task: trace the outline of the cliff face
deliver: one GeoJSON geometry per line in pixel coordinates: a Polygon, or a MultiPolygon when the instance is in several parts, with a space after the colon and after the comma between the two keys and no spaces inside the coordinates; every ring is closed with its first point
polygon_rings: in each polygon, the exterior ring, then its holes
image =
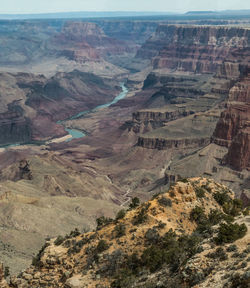
{"type": "Polygon", "coordinates": [[[229,151],[225,159],[226,162],[234,168],[240,170],[250,167],[250,87],[250,75],[248,72],[248,75],[235,85],[230,91],[229,96],[229,100],[227,104],[227,109],[221,115],[221,117],[216,127],[213,137],[213,141],[223,146],[229,147],[229,151]]]}
{"type": "MultiPolygon", "coordinates": [[[[199,73],[215,73],[223,62],[228,58],[235,59],[236,54],[243,54],[238,52],[240,50],[246,50],[250,44],[250,29],[222,27],[200,26],[189,26],[159,25],[156,32],[142,47],[137,53],[137,57],[142,58],[151,58],[154,69],[165,68],[173,70],[187,71],[199,73]]],[[[238,67],[231,68],[230,68],[228,73],[231,74],[230,69],[235,71],[233,73],[237,75],[238,67]]]]}
{"type": "Polygon", "coordinates": [[[56,45],[56,47],[61,47],[62,54],[67,57],[71,60],[79,61],[92,60],[98,61],[99,60],[107,55],[120,54],[134,52],[135,47],[130,47],[124,42],[107,36],[104,32],[98,25],[94,23],[82,22],[67,22],[64,26],[62,30],[59,34],[55,36],[54,42],[56,45]]]}
{"type": "Polygon", "coordinates": [[[137,44],[143,44],[154,33],[158,25],[158,23],[154,21],[129,21],[125,20],[115,21],[110,20],[106,21],[97,20],[96,23],[102,28],[106,35],[110,37],[125,41],[133,42],[137,44]]]}
{"type": "Polygon", "coordinates": [[[8,112],[4,113],[0,113],[0,142],[1,144],[22,143],[29,142],[31,139],[31,130],[30,121],[26,118],[21,115],[21,114],[14,112],[8,112]]]}
{"type": "Polygon", "coordinates": [[[187,116],[194,113],[193,111],[187,111],[184,109],[178,109],[180,110],[172,111],[156,111],[152,110],[144,111],[137,111],[132,114],[132,122],[131,120],[132,130],[136,133],[144,133],[156,128],[165,126],[168,122],[187,116]]]}
{"type": "Polygon", "coordinates": [[[175,139],[171,139],[151,138],[147,138],[142,136],[138,138],[137,146],[145,148],[150,149],[167,150],[165,149],[174,149],[197,148],[208,145],[210,142],[210,138],[205,138],[175,139]]]}

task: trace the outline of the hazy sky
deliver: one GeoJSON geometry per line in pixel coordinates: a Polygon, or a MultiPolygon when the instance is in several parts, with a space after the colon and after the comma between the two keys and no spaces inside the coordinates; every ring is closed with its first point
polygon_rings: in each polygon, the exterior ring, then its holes
{"type": "Polygon", "coordinates": [[[32,13],[74,11],[175,11],[182,12],[192,10],[214,10],[237,9],[250,9],[250,0],[0,0],[0,13],[32,13]]]}

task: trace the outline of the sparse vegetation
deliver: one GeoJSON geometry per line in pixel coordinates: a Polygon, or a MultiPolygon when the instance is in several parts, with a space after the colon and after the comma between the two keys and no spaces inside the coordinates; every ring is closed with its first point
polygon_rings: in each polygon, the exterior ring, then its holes
{"type": "Polygon", "coordinates": [[[115,237],[118,238],[124,236],[126,233],[126,226],[124,224],[120,223],[119,225],[118,223],[115,227],[114,232],[115,237]]]}
{"type": "Polygon", "coordinates": [[[167,207],[171,207],[172,206],[172,202],[171,199],[167,198],[164,196],[163,196],[158,199],[158,203],[162,206],[167,207]]]}
{"type": "Polygon", "coordinates": [[[64,242],[65,238],[60,235],[59,235],[54,242],[55,245],[58,246],[62,244],[64,242]]]}
{"type": "Polygon", "coordinates": [[[196,186],[195,189],[195,191],[197,198],[203,198],[205,196],[206,190],[205,192],[204,188],[196,186]]]}
{"type": "Polygon", "coordinates": [[[98,243],[97,247],[96,248],[96,252],[99,253],[100,253],[108,249],[109,248],[109,244],[104,240],[100,240],[98,243]]]}
{"type": "Polygon", "coordinates": [[[215,251],[206,255],[206,257],[207,257],[220,260],[221,261],[227,260],[228,258],[228,257],[225,251],[222,247],[218,247],[215,251]]]}
{"type": "Polygon", "coordinates": [[[126,211],[123,209],[119,211],[116,216],[115,220],[117,221],[124,218],[126,214],[126,211]]]}
{"type": "Polygon", "coordinates": [[[10,277],[10,271],[8,266],[5,266],[4,269],[4,276],[6,279],[9,275],[10,277]]]}
{"type": "Polygon", "coordinates": [[[50,243],[46,242],[39,251],[37,255],[34,257],[33,257],[32,261],[32,265],[36,267],[41,267],[42,265],[41,260],[40,262],[42,255],[43,257],[44,251],[49,245],[49,244],[50,243]]]}
{"type": "Polygon", "coordinates": [[[218,235],[215,239],[215,241],[217,244],[230,243],[235,241],[245,236],[247,231],[247,228],[245,224],[244,223],[240,225],[236,223],[221,223],[219,229],[218,235]]]}
{"type": "Polygon", "coordinates": [[[107,225],[113,222],[113,219],[112,218],[108,218],[103,216],[100,217],[96,219],[97,226],[97,230],[98,230],[107,225]]]}
{"type": "Polygon", "coordinates": [[[138,214],[134,217],[133,222],[134,225],[138,225],[143,223],[147,221],[148,217],[147,213],[147,209],[146,207],[142,207],[138,214]]]}
{"type": "Polygon", "coordinates": [[[131,199],[131,202],[129,206],[130,209],[134,209],[140,205],[140,201],[138,197],[135,197],[131,199]]]}

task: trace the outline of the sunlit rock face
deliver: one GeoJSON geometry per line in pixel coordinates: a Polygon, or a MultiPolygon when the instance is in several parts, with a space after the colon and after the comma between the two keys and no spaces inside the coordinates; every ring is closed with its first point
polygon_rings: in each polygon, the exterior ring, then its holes
{"type": "Polygon", "coordinates": [[[249,74],[239,82],[230,90],[229,99],[226,111],[223,112],[215,130],[213,137],[214,137],[214,142],[219,144],[225,146],[229,147],[229,151],[226,157],[226,162],[234,168],[238,170],[242,170],[250,167],[250,87],[250,74],[249,74]]]}
{"type": "MultiPolygon", "coordinates": [[[[152,58],[152,64],[155,69],[167,68],[172,70],[187,71],[198,73],[216,73],[224,60],[236,58],[236,53],[241,50],[240,54],[244,53],[250,42],[250,29],[223,27],[199,26],[159,25],[155,34],[146,42],[138,52],[136,57],[143,58],[152,58]]],[[[226,74],[233,75],[238,75],[238,66],[227,64],[224,68],[226,74]]]]}

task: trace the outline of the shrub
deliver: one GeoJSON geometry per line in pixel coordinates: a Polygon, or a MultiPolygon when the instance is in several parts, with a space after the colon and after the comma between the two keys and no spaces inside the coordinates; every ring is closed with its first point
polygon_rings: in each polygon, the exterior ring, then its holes
{"type": "Polygon", "coordinates": [[[41,267],[42,265],[41,260],[40,262],[42,255],[43,257],[44,251],[49,245],[49,244],[50,243],[46,242],[39,251],[37,255],[34,257],[33,257],[32,261],[32,265],[36,267],[41,267]]]}
{"type": "Polygon", "coordinates": [[[116,216],[115,220],[119,220],[124,218],[126,214],[126,211],[123,209],[119,211],[116,216]]]}
{"type": "Polygon", "coordinates": [[[217,203],[222,206],[224,205],[224,203],[228,202],[232,199],[231,198],[228,194],[228,193],[224,191],[224,192],[221,193],[219,192],[214,193],[213,196],[217,203]]]}
{"type": "Polygon", "coordinates": [[[97,218],[96,220],[97,226],[97,230],[98,230],[107,225],[113,222],[113,219],[102,216],[102,217],[97,218]]]}
{"type": "Polygon", "coordinates": [[[230,243],[235,241],[245,236],[247,231],[247,228],[245,224],[244,223],[240,225],[236,223],[235,224],[231,223],[221,223],[219,229],[218,235],[215,239],[215,241],[217,244],[230,243]]]}
{"type": "Polygon", "coordinates": [[[190,214],[190,219],[193,221],[197,222],[198,224],[206,218],[204,211],[204,209],[198,206],[194,207],[196,208],[193,208],[190,214]]]}
{"type": "Polygon", "coordinates": [[[156,226],[155,227],[159,229],[161,229],[165,228],[166,225],[167,224],[160,221],[158,225],[156,226]]]}
{"type": "Polygon", "coordinates": [[[217,209],[213,209],[208,216],[208,221],[212,224],[210,225],[215,225],[219,223],[224,217],[223,213],[222,213],[218,210],[217,209]]]}
{"type": "Polygon", "coordinates": [[[131,202],[129,206],[130,209],[133,209],[139,206],[140,202],[140,201],[138,197],[135,197],[131,199],[131,202]]]}
{"type": "Polygon", "coordinates": [[[232,276],[231,281],[231,288],[244,288],[249,287],[249,274],[247,274],[247,271],[246,273],[242,275],[238,274],[238,273],[232,276]]]}
{"type": "Polygon", "coordinates": [[[201,187],[195,187],[195,191],[197,198],[203,198],[205,196],[205,192],[207,192],[201,187]]]}
{"type": "Polygon", "coordinates": [[[158,201],[158,202],[161,206],[170,207],[172,206],[172,202],[171,199],[167,198],[163,196],[159,198],[158,201]]]}
{"type": "Polygon", "coordinates": [[[60,235],[59,235],[54,242],[55,245],[58,246],[62,244],[64,242],[65,238],[60,235]]]}
{"type": "Polygon", "coordinates": [[[81,234],[78,228],[75,228],[75,230],[71,231],[69,237],[76,237],[80,235],[81,234]]]}
{"type": "Polygon", "coordinates": [[[180,181],[178,182],[188,183],[189,182],[187,178],[183,178],[177,181],[180,181]]]}
{"type": "Polygon", "coordinates": [[[114,231],[115,237],[118,237],[116,238],[124,236],[126,233],[126,226],[124,224],[120,223],[121,224],[116,225],[114,231]]]}
{"type": "Polygon", "coordinates": [[[96,252],[99,253],[100,253],[108,249],[109,247],[108,243],[104,240],[100,240],[98,243],[97,247],[96,248],[96,252]]]}
{"type": "Polygon", "coordinates": [[[145,234],[145,238],[152,243],[157,243],[160,237],[159,233],[158,232],[155,228],[150,228],[150,230],[149,228],[145,234]]]}
{"type": "Polygon", "coordinates": [[[147,210],[144,206],[135,217],[134,216],[133,223],[134,225],[138,225],[146,222],[148,218],[147,211],[147,210]]]}
{"type": "Polygon", "coordinates": [[[210,253],[205,256],[207,257],[215,259],[219,259],[221,261],[227,260],[228,258],[228,257],[225,251],[222,247],[218,247],[215,251],[215,252],[210,253]]]}
{"type": "Polygon", "coordinates": [[[226,252],[234,252],[238,250],[237,246],[234,244],[230,245],[229,248],[228,246],[226,250],[228,251],[226,252]]]}
{"type": "Polygon", "coordinates": [[[130,288],[134,281],[134,277],[135,278],[131,270],[127,269],[122,269],[124,270],[120,270],[115,277],[115,279],[111,284],[111,288],[130,288]]]}
{"type": "Polygon", "coordinates": [[[243,215],[246,216],[248,216],[250,213],[249,214],[250,210],[250,207],[246,207],[243,211],[243,215]]]}
{"type": "Polygon", "coordinates": [[[242,201],[239,199],[234,199],[232,200],[227,202],[223,204],[223,209],[225,213],[234,217],[238,215],[239,215],[242,210],[242,205],[243,207],[242,201]]]}
{"type": "Polygon", "coordinates": [[[4,276],[6,279],[9,275],[10,277],[10,271],[8,266],[5,266],[4,271],[4,276]]]}

